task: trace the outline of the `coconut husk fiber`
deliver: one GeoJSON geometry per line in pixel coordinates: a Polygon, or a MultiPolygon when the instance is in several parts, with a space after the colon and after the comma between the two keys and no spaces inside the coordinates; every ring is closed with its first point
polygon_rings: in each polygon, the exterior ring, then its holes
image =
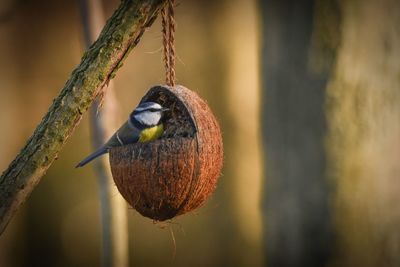
{"type": "Polygon", "coordinates": [[[165,86],[155,86],[148,91],[141,101],[154,101],[170,109],[165,115],[164,121],[164,133],[160,139],[146,143],[138,143],[112,148],[110,152],[110,164],[115,183],[120,192],[130,205],[142,215],[158,221],[163,221],[188,212],[201,206],[215,189],[221,171],[223,160],[223,152],[222,139],[219,125],[206,102],[199,97],[196,93],[182,86],[169,87],[165,86]]]}

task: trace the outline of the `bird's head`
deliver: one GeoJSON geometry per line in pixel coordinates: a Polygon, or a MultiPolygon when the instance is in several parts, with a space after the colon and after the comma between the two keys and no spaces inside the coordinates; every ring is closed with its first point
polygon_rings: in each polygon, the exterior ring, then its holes
{"type": "Polygon", "coordinates": [[[153,102],[143,102],[131,113],[130,118],[132,122],[136,122],[145,127],[149,127],[157,125],[161,123],[163,115],[164,112],[168,110],[168,108],[163,108],[160,104],[153,102]]]}

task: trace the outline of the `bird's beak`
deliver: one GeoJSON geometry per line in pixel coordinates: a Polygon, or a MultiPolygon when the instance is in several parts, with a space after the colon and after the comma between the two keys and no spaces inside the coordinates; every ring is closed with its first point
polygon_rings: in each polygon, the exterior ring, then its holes
{"type": "Polygon", "coordinates": [[[167,108],[163,108],[160,110],[164,112],[165,111],[169,111],[171,109],[167,108]]]}

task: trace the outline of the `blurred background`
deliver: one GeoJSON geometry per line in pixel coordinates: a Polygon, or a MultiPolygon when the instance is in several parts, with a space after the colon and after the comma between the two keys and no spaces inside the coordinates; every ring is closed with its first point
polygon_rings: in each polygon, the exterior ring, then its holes
{"type": "MultiPolygon", "coordinates": [[[[208,102],[222,126],[225,153],[223,173],[215,193],[201,209],[163,224],[153,222],[126,206],[129,244],[129,266],[400,266],[400,2],[396,0],[316,0],[312,1],[238,0],[202,1],[179,1],[176,11],[177,28],[176,37],[178,83],[198,92],[208,102]]],[[[4,170],[26,142],[75,67],[79,64],[85,45],[78,1],[44,0],[1,0],[0,5],[0,119],[1,139],[0,168],[4,170]]],[[[93,168],[74,169],[75,164],[91,151],[88,113],[83,119],[54,163],[0,238],[0,266],[100,266],[102,252],[99,189],[93,168]]],[[[151,86],[164,83],[161,27],[159,18],[146,33],[118,72],[112,89],[116,97],[121,121],[128,115],[151,86]]],[[[109,18],[120,1],[104,1],[105,18],[109,18]]]]}

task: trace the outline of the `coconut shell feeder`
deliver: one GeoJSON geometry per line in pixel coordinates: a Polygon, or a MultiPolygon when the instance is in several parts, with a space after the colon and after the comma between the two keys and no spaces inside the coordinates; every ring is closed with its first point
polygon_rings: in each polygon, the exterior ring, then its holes
{"type": "Polygon", "coordinates": [[[142,215],[158,221],[163,221],[188,212],[200,207],[207,199],[214,190],[221,171],[223,160],[223,152],[222,139],[219,125],[206,102],[199,97],[196,93],[182,86],[155,86],[142,98],[141,102],[150,101],[156,102],[170,109],[165,115],[164,124],[164,132],[161,138],[147,143],[136,143],[110,149],[110,161],[112,174],[117,188],[130,205],[142,215]]]}

